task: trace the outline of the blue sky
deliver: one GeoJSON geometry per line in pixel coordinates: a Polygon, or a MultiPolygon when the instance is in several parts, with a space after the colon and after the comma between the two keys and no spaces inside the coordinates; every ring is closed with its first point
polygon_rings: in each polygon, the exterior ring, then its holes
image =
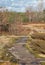
{"type": "MultiPolygon", "coordinates": [[[[27,7],[32,6],[36,9],[36,8],[38,4],[38,1],[40,0],[1,0],[0,2],[0,6],[2,6],[8,8],[10,10],[17,11],[20,12],[18,11],[24,12],[27,7]]],[[[45,4],[45,0],[43,0],[44,2],[43,3],[45,4]]]]}

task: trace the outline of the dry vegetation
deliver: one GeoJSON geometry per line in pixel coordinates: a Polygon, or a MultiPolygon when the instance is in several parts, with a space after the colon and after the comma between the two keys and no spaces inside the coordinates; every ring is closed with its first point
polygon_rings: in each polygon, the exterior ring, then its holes
{"type": "Polygon", "coordinates": [[[14,43],[15,45],[15,43],[18,38],[19,37],[11,36],[7,35],[7,36],[2,35],[1,37],[0,35],[0,60],[4,55],[4,58],[2,60],[5,58],[5,54],[7,50],[6,51],[7,47],[11,47],[14,43]]]}
{"type": "MultiPolygon", "coordinates": [[[[45,14],[45,10],[43,11],[43,14],[41,14],[42,12],[29,12],[29,11],[27,11],[25,13],[21,13],[21,12],[20,13],[17,13],[17,12],[9,12],[9,11],[0,12],[0,27],[1,27],[1,24],[6,25],[8,23],[9,24],[8,30],[9,30],[9,33],[6,34],[14,34],[14,35],[26,35],[29,34],[30,30],[29,26],[31,26],[31,25],[28,25],[26,27],[23,27],[23,25],[25,26],[26,24],[29,24],[30,23],[31,24],[32,23],[33,24],[33,23],[45,23],[45,15],[44,14],[45,14]],[[31,16],[31,19],[30,19],[31,16]],[[41,15],[40,14],[41,14],[41,15]],[[24,24],[25,24],[25,25],[24,24]],[[27,27],[28,26],[28,27],[27,27]]],[[[4,26],[6,30],[7,26],[4,26]]],[[[35,24],[36,27],[38,26],[35,24]]],[[[34,25],[32,25],[33,27],[34,25]]]]}
{"type": "Polygon", "coordinates": [[[0,65],[17,65],[19,64],[8,62],[4,62],[0,63],[0,65]]]}
{"type": "MultiPolygon", "coordinates": [[[[2,59],[2,60],[10,60],[11,58],[10,58],[10,53],[8,57],[6,57],[6,53],[7,53],[7,47],[11,47],[15,43],[16,40],[19,39],[17,37],[14,36],[12,36],[13,33],[14,35],[18,35],[19,37],[20,35],[24,35],[24,36],[29,35],[29,39],[28,42],[27,42],[28,44],[27,44],[27,47],[29,50],[30,51],[36,55],[36,58],[37,56],[39,57],[40,56],[40,57],[44,57],[45,58],[45,33],[37,33],[37,31],[34,30],[38,30],[40,28],[40,29],[44,29],[45,30],[45,15],[44,14],[45,14],[45,10],[43,11],[43,14],[41,14],[42,12],[30,12],[28,11],[26,13],[21,13],[21,12],[20,13],[17,13],[17,12],[8,12],[7,10],[6,12],[0,12],[0,27],[3,23],[4,27],[3,27],[5,30],[8,27],[4,25],[9,24],[9,27],[8,30],[9,30],[9,33],[6,32],[6,31],[3,30],[2,32],[1,28],[0,29],[1,34],[3,33],[3,35],[0,36],[0,59],[2,59]],[[31,31],[33,30],[35,33],[32,34],[31,31]],[[37,24],[37,23],[40,23],[40,24],[37,24]],[[29,25],[27,25],[28,23],[29,25]],[[31,35],[29,35],[31,33],[31,35]],[[30,19],[30,18],[32,18],[30,19]],[[42,24],[42,23],[44,23],[42,24]],[[24,25],[24,24],[26,24],[24,25]],[[9,34],[7,35],[7,34],[9,34]],[[41,55],[41,54],[43,54],[41,55]],[[30,23],[30,24],[29,23],[30,23]],[[36,23],[36,24],[35,24],[36,23]],[[11,35],[10,35],[11,34],[11,35]]],[[[2,63],[2,64],[0,64],[0,65],[7,65],[7,63],[2,63]]],[[[15,65],[15,64],[8,64],[8,65],[15,65]]],[[[39,31],[38,31],[39,32],[39,31]]]]}
{"type": "Polygon", "coordinates": [[[34,33],[30,36],[32,37],[30,38],[28,43],[30,48],[32,49],[32,53],[33,53],[38,57],[44,57],[45,59],[45,34],[43,33],[34,33]]]}

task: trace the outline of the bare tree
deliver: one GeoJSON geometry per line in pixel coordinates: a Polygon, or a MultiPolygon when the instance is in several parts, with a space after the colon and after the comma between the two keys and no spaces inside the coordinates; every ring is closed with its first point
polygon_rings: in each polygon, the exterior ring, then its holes
{"type": "Polygon", "coordinates": [[[33,16],[33,6],[28,7],[26,9],[26,13],[29,19],[29,22],[32,22],[33,16]]]}
{"type": "Polygon", "coordinates": [[[43,14],[44,16],[43,11],[43,0],[41,0],[38,2],[38,6],[39,16],[40,21],[43,22],[43,14]]]}
{"type": "Polygon", "coordinates": [[[38,9],[41,13],[43,10],[43,0],[38,0],[38,9]]]}

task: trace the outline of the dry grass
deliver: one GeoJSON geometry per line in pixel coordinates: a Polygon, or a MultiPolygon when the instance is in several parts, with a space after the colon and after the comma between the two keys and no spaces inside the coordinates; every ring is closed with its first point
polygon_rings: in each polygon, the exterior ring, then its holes
{"type": "Polygon", "coordinates": [[[43,33],[33,33],[31,36],[31,38],[29,38],[28,43],[29,47],[32,49],[32,53],[34,53],[36,57],[41,57],[45,58],[45,34],[43,33]],[[43,57],[43,55],[44,55],[44,56],[43,57]]]}
{"type": "Polygon", "coordinates": [[[5,50],[4,47],[6,46],[11,47],[14,43],[15,45],[15,41],[19,38],[14,36],[8,36],[10,35],[6,36],[2,35],[1,37],[0,35],[0,58],[1,58],[5,50]]]}
{"type": "Polygon", "coordinates": [[[0,65],[19,65],[16,63],[7,62],[4,62],[0,63],[0,65]]]}

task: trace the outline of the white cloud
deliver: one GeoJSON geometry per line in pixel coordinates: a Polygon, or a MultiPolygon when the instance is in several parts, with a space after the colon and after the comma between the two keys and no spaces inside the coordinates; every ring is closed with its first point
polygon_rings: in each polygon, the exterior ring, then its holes
{"type": "MultiPolygon", "coordinates": [[[[20,11],[24,11],[26,7],[32,6],[35,7],[38,5],[39,0],[1,0],[0,2],[0,6],[5,6],[10,10],[20,11]]],[[[45,1],[45,0],[43,0],[44,2],[43,2],[45,6],[45,1]]]]}
{"type": "Polygon", "coordinates": [[[15,0],[10,0],[13,2],[15,0]]]}

